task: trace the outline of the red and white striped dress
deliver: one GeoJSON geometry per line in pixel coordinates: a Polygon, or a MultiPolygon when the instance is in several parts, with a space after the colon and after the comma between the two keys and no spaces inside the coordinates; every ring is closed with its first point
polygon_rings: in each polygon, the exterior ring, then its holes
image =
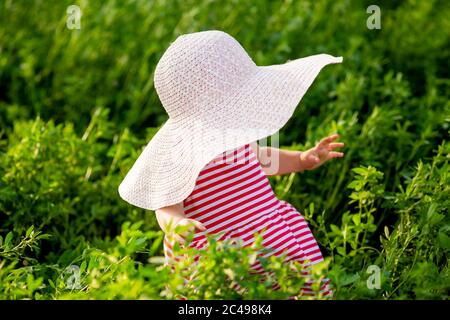
{"type": "MultiPolygon", "coordinates": [[[[225,152],[214,159],[204,167],[197,178],[194,190],[183,202],[186,217],[198,220],[208,229],[202,232],[196,231],[190,246],[200,249],[208,244],[204,233],[210,234],[223,233],[220,239],[239,239],[244,246],[253,244],[255,233],[262,232],[264,247],[271,250],[265,256],[287,254],[288,260],[296,260],[305,264],[305,271],[310,265],[323,261],[323,256],[303,216],[290,204],[277,198],[251,146],[248,144],[237,149],[225,152]]],[[[172,243],[165,237],[164,242],[164,251],[167,261],[174,257],[172,250],[172,243]]],[[[329,280],[325,279],[321,289],[322,296],[331,296],[332,293],[329,286],[329,280]]],[[[298,289],[305,295],[312,294],[311,283],[307,282],[306,287],[298,289]]],[[[257,261],[253,267],[255,272],[262,271],[262,267],[257,261]]]]}

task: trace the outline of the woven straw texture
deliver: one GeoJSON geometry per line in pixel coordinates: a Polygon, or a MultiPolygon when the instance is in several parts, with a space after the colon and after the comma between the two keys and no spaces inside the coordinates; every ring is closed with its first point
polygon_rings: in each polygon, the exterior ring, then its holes
{"type": "Polygon", "coordinates": [[[292,115],[296,107],[322,68],[329,64],[342,62],[342,57],[336,57],[326,54],[320,54],[294,60],[281,65],[257,66],[238,42],[226,32],[212,30],[179,36],[170,46],[162,56],[155,70],[154,85],[162,104],[170,117],[150,141],[124,179],[119,187],[119,195],[129,203],[142,208],[153,210],[180,202],[187,198],[194,188],[196,179],[202,168],[214,158],[221,153],[272,135],[285,125],[292,115]]]}

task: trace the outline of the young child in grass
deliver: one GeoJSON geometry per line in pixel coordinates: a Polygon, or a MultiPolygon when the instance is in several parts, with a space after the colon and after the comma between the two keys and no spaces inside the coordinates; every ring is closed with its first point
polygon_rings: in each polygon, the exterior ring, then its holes
{"type": "MultiPolygon", "coordinates": [[[[332,159],[344,156],[337,149],[345,145],[338,141],[338,133],[324,138],[314,147],[303,152],[283,150],[273,147],[259,147],[257,141],[274,134],[289,120],[299,102],[321,69],[328,64],[341,62],[342,58],[322,54],[294,60],[281,65],[257,66],[234,38],[222,31],[205,31],[181,36],[164,53],[155,71],[154,84],[162,103],[169,115],[169,119],[148,144],[120,186],[119,193],[127,201],[137,206],[155,211],[159,226],[166,232],[164,251],[168,261],[174,257],[173,250],[174,240],[185,246],[187,235],[194,235],[188,246],[201,250],[207,244],[206,235],[220,233],[220,240],[238,239],[241,244],[247,246],[254,242],[256,232],[263,236],[262,246],[268,251],[265,256],[286,254],[287,259],[297,261],[305,265],[305,269],[323,260],[319,247],[302,215],[290,204],[277,198],[270,185],[267,176],[278,175],[315,169],[332,159]],[[177,233],[173,231],[176,226],[186,226],[184,233],[177,233]]],[[[321,295],[331,296],[329,284],[326,279],[321,286],[321,295]]],[[[302,294],[312,294],[311,283],[307,282],[304,288],[299,288],[302,294]]],[[[255,272],[265,272],[257,261],[252,267],[255,272]]]]}
{"type": "MultiPolygon", "coordinates": [[[[254,240],[254,234],[263,230],[263,245],[271,249],[271,254],[280,254],[287,251],[288,260],[309,261],[310,264],[321,262],[323,258],[319,248],[306,222],[300,213],[288,203],[277,199],[270,186],[267,176],[278,175],[315,169],[331,159],[344,156],[342,152],[332,151],[345,145],[340,142],[335,142],[339,135],[334,134],[323,139],[314,147],[304,152],[265,147],[259,148],[257,144],[249,144],[226,153],[215,159],[202,170],[192,193],[183,202],[155,210],[160,227],[168,233],[168,226],[187,226],[182,233],[174,233],[172,237],[182,245],[186,243],[186,237],[192,233],[196,234],[189,245],[200,249],[206,244],[205,231],[211,234],[226,231],[220,239],[239,238],[245,245],[251,245],[254,240]],[[260,163],[271,164],[279,162],[279,168],[262,167],[260,163]]],[[[165,253],[167,257],[174,257],[172,251],[173,245],[166,237],[165,242],[165,253]]],[[[330,295],[327,278],[322,288],[323,296],[330,295]]],[[[262,271],[261,265],[257,263],[253,266],[256,271],[262,271]]],[[[302,293],[307,294],[313,291],[307,286],[302,293]]]]}

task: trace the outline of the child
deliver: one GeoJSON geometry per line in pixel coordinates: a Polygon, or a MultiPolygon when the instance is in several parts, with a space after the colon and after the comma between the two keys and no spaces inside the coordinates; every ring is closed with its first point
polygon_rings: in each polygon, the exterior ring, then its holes
{"type": "MultiPolygon", "coordinates": [[[[263,230],[263,246],[269,250],[269,255],[286,253],[289,259],[312,264],[320,262],[323,258],[315,240],[301,214],[288,203],[277,199],[270,186],[267,175],[277,175],[315,169],[331,159],[344,156],[342,152],[333,151],[345,145],[336,141],[337,133],[323,139],[314,147],[304,152],[259,147],[256,141],[274,134],[288,121],[302,97],[322,68],[329,63],[340,63],[342,59],[323,54],[298,59],[281,65],[257,66],[234,38],[222,31],[205,31],[181,36],[164,53],[155,70],[154,84],[163,105],[169,115],[169,119],[148,144],[119,187],[120,196],[130,203],[143,208],[155,210],[158,222],[166,234],[163,251],[169,260],[172,256],[172,242],[168,240],[169,232],[166,226],[188,226],[187,232],[180,234],[170,234],[170,238],[183,244],[189,231],[194,233],[193,241],[188,245],[200,249],[206,244],[205,235],[222,232],[222,239],[238,239],[245,245],[251,245],[256,232],[263,230]]],[[[326,281],[321,290],[323,295],[331,295],[326,281]]],[[[302,293],[307,294],[313,292],[307,284],[302,293]]],[[[256,263],[254,267],[255,271],[261,271],[262,267],[256,263]]]]}

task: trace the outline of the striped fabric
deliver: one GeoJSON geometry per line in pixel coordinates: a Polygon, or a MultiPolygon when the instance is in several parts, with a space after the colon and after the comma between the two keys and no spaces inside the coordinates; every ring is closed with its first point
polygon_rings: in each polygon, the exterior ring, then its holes
{"type": "MultiPolygon", "coordinates": [[[[302,215],[289,203],[277,199],[264,172],[251,146],[248,144],[234,150],[226,152],[217,157],[204,167],[197,178],[194,190],[183,202],[186,216],[199,221],[207,228],[206,233],[210,234],[223,233],[220,239],[239,239],[244,246],[253,244],[255,232],[261,232],[263,239],[263,246],[270,250],[264,256],[287,254],[287,261],[294,260],[301,262],[306,266],[303,276],[307,276],[311,265],[323,261],[323,257],[315,239],[302,215]]],[[[190,246],[201,250],[207,243],[204,232],[197,231],[190,246]]],[[[172,251],[172,243],[165,237],[164,244],[164,251],[167,261],[175,258],[172,251]]],[[[321,289],[322,296],[331,296],[332,293],[329,286],[329,280],[325,279],[321,289]]],[[[306,287],[300,289],[303,295],[312,295],[311,283],[307,283],[306,287]]],[[[255,272],[263,273],[261,263],[257,262],[252,266],[255,272]]]]}

